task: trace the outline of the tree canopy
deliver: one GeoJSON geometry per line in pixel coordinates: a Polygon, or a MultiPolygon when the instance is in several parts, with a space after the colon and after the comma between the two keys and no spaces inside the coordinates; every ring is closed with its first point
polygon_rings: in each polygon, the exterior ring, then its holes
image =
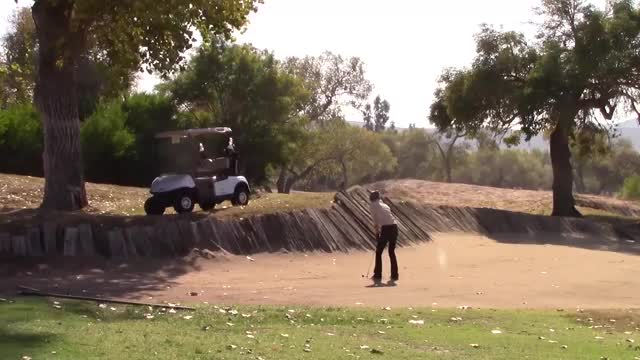
{"type": "Polygon", "coordinates": [[[570,159],[569,136],[578,128],[588,125],[599,125],[601,120],[611,120],[617,110],[624,107],[637,113],[636,100],[640,87],[640,10],[629,0],[615,2],[608,13],[580,0],[543,0],[540,12],[545,21],[540,27],[538,42],[528,42],[522,33],[499,31],[485,25],[476,37],[477,54],[470,67],[463,69],[447,69],[443,74],[432,105],[429,118],[439,129],[455,128],[472,132],[486,126],[495,131],[517,126],[528,138],[545,130],[550,132],[550,146],[554,180],[554,216],[579,216],[572,194],[573,176],[570,159]]]}

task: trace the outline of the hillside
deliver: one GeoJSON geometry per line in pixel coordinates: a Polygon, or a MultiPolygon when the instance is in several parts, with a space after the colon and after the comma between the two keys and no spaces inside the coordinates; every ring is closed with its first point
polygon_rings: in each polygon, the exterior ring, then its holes
{"type": "MultiPolygon", "coordinates": [[[[480,207],[521,212],[532,214],[549,214],[551,210],[551,193],[547,191],[539,191],[504,189],[462,184],[437,183],[418,180],[394,180],[369,185],[366,187],[380,189],[388,196],[400,199],[416,201],[436,205],[445,205],[457,207],[480,207]]],[[[144,215],[143,204],[149,195],[147,189],[140,188],[88,183],[87,188],[90,205],[83,213],[94,215],[144,215]]],[[[294,193],[290,195],[265,193],[254,195],[253,201],[245,208],[232,208],[227,203],[219,207],[217,214],[229,216],[248,216],[252,214],[259,214],[308,208],[329,207],[333,198],[333,193],[294,193]]],[[[0,214],[38,207],[42,198],[43,179],[34,177],[0,174],[0,214]]],[[[579,206],[588,214],[630,216],[640,216],[640,204],[607,197],[587,195],[578,195],[576,198],[579,206]]]]}
{"type": "MultiPolygon", "coordinates": [[[[143,204],[150,194],[146,188],[127,187],[103,184],[87,183],[87,190],[89,201],[89,207],[84,210],[84,214],[99,215],[144,215],[143,204]]],[[[247,208],[232,208],[229,203],[224,203],[216,209],[221,210],[221,214],[228,216],[245,216],[258,213],[269,213],[299,209],[309,207],[329,207],[334,195],[330,193],[296,193],[289,195],[261,193],[255,195],[247,208]]],[[[44,182],[42,178],[14,175],[0,174],[0,215],[17,210],[34,209],[38,207],[42,199],[44,182]]],[[[167,212],[173,212],[170,208],[167,212]]]]}
{"type": "MultiPolygon", "coordinates": [[[[548,191],[541,191],[505,189],[463,184],[438,183],[419,180],[409,180],[385,181],[369,185],[369,188],[375,188],[381,190],[389,197],[415,201],[436,205],[444,205],[458,207],[465,207],[488,208],[542,215],[550,214],[552,206],[552,194],[548,191]]],[[[576,195],[576,201],[579,208],[586,214],[599,215],[610,215],[640,217],[640,205],[636,203],[608,197],[589,195],[576,195]]]]}

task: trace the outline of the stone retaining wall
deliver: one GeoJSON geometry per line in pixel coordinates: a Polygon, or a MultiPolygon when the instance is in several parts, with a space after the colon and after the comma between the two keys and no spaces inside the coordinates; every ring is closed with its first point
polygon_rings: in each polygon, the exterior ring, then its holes
{"type": "MultiPolygon", "coordinates": [[[[54,222],[48,222],[25,228],[21,231],[9,233],[0,233],[0,256],[28,256],[32,257],[53,256],[98,256],[113,258],[173,257],[187,255],[195,248],[227,252],[236,255],[279,251],[302,252],[310,251],[341,252],[352,250],[369,250],[375,247],[374,235],[368,205],[368,194],[364,189],[356,187],[345,193],[338,193],[331,208],[325,209],[309,209],[291,212],[256,216],[244,219],[230,219],[222,220],[212,216],[194,220],[187,217],[158,217],[155,221],[118,227],[90,224],[61,225],[54,222]]],[[[484,234],[549,232],[556,233],[582,233],[606,237],[614,237],[622,235],[612,225],[579,219],[564,219],[530,215],[490,209],[458,208],[442,206],[429,206],[391,200],[384,198],[385,202],[391,207],[399,222],[399,246],[406,246],[431,240],[430,234],[441,232],[462,232],[484,234]]]]}

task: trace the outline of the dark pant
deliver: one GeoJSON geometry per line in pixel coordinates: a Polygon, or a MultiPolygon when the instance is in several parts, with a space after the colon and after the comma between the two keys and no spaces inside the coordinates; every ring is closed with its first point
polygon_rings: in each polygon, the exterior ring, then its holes
{"type": "Polygon", "coordinates": [[[397,225],[382,226],[380,235],[378,239],[375,262],[374,274],[374,278],[382,279],[382,254],[388,243],[389,246],[388,250],[391,266],[391,279],[398,279],[398,266],[395,251],[398,234],[398,229],[397,225]]]}

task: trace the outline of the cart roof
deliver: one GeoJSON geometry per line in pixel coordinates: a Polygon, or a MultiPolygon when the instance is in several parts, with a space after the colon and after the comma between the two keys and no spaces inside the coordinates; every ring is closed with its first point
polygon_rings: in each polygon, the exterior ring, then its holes
{"type": "Polygon", "coordinates": [[[216,127],[214,128],[203,128],[182,130],[162,132],[155,135],[155,137],[159,139],[164,138],[195,137],[193,136],[208,135],[216,135],[229,134],[233,131],[227,127],[216,127]]]}

